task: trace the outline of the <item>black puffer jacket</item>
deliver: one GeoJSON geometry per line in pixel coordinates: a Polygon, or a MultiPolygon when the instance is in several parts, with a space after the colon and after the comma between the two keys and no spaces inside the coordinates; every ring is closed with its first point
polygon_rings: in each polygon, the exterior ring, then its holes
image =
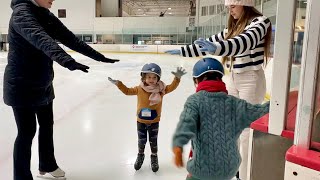
{"type": "Polygon", "coordinates": [[[5,70],[4,79],[4,101],[7,105],[19,107],[20,106],[34,106],[45,105],[54,100],[54,92],[52,84],[54,75],[53,68],[53,60],[65,67],[67,62],[75,60],[69,55],[57,44],[55,40],[59,41],[68,47],[89,57],[99,61],[105,58],[105,57],[80,40],[62,24],[60,20],[56,17],[47,9],[35,5],[29,0],[12,0],[11,5],[13,12],[10,20],[8,37],[9,43],[8,63],[5,70]]]}

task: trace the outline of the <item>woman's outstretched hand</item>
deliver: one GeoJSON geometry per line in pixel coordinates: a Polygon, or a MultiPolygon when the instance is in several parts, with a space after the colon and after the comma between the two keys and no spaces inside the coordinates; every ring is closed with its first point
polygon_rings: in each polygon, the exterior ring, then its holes
{"type": "Polygon", "coordinates": [[[165,51],[165,53],[173,55],[180,55],[181,54],[181,50],[179,49],[175,49],[173,50],[169,50],[165,51]]]}
{"type": "Polygon", "coordinates": [[[194,44],[196,44],[200,46],[200,51],[203,52],[208,52],[212,54],[213,52],[214,54],[217,48],[217,46],[213,43],[209,41],[202,38],[197,39],[199,40],[194,41],[194,44]]]}

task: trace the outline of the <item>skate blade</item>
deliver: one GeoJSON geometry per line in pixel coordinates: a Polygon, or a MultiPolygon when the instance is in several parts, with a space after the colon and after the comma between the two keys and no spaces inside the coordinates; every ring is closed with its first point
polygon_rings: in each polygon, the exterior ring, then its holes
{"type": "Polygon", "coordinates": [[[38,175],[37,178],[45,179],[52,180],[65,180],[68,178],[64,177],[55,177],[51,175],[48,173],[44,174],[46,175],[38,175]]]}

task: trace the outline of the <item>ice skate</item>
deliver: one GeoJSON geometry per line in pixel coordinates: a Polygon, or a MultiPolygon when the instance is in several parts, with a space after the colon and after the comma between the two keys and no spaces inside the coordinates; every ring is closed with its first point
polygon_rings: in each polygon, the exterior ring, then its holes
{"type": "Polygon", "coordinates": [[[135,170],[139,170],[141,167],[143,163],[145,155],[143,154],[138,153],[138,155],[136,161],[134,165],[135,170]]]}
{"type": "Polygon", "coordinates": [[[40,171],[38,176],[36,177],[43,179],[59,180],[66,180],[65,173],[64,171],[59,168],[58,167],[55,171],[49,172],[44,172],[40,171]]]}
{"type": "Polygon", "coordinates": [[[239,170],[236,175],[236,180],[241,180],[239,174],[239,170]]]}
{"type": "Polygon", "coordinates": [[[159,168],[158,160],[158,156],[157,155],[153,155],[152,153],[151,158],[151,167],[153,172],[157,172],[159,168]]]}

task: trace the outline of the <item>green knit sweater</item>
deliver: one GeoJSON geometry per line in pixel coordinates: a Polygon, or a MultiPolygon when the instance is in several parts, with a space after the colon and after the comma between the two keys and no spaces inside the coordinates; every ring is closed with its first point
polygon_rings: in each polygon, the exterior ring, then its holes
{"type": "Polygon", "coordinates": [[[189,97],[185,103],[183,111],[180,116],[180,119],[173,137],[173,146],[182,147],[192,139],[193,154],[193,158],[187,162],[187,171],[192,174],[192,176],[200,179],[223,180],[233,179],[239,167],[241,160],[237,144],[239,136],[243,129],[249,127],[250,123],[269,112],[269,103],[253,105],[245,101],[221,92],[215,92],[199,91],[189,97]]]}

